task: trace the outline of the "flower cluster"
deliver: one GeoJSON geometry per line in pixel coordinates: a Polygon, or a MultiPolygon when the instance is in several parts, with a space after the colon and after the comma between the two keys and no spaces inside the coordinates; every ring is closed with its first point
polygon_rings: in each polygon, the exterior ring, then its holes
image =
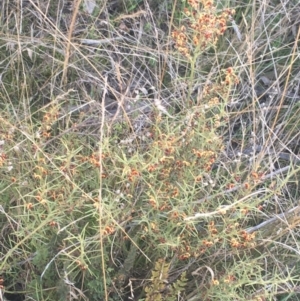
{"type": "Polygon", "coordinates": [[[250,233],[245,232],[247,231],[241,231],[239,237],[233,238],[231,239],[230,244],[233,248],[250,248],[255,247],[256,244],[254,243],[256,232],[250,233]]]}
{"type": "Polygon", "coordinates": [[[217,95],[221,95],[225,98],[227,97],[231,86],[239,84],[239,79],[234,70],[231,66],[223,71],[225,74],[225,79],[219,84],[206,85],[204,88],[203,95],[204,97],[209,99],[209,103],[211,107],[216,101],[216,99],[217,95]]]}
{"type": "Polygon", "coordinates": [[[39,130],[38,136],[40,136],[40,132],[42,137],[47,139],[51,137],[52,126],[53,126],[59,117],[59,110],[57,106],[51,106],[47,112],[43,115],[43,122],[39,130]]]}
{"type": "Polygon", "coordinates": [[[175,30],[171,33],[174,40],[176,49],[185,56],[190,58],[192,53],[192,48],[196,50],[204,50],[211,46],[215,46],[220,36],[223,35],[227,28],[227,21],[235,14],[234,10],[226,9],[218,14],[214,5],[213,1],[203,0],[189,0],[190,9],[186,8],[184,11],[189,21],[186,26],[182,25],[179,30],[175,30]],[[199,9],[201,4],[202,9],[199,9]]]}

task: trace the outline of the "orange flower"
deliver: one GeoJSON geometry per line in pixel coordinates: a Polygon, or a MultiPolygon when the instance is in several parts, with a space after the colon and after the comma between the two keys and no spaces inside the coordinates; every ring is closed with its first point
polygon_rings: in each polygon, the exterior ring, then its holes
{"type": "Polygon", "coordinates": [[[182,254],[178,256],[179,260],[185,260],[189,258],[190,258],[191,254],[187,252],[187,253],[182,254]]]}

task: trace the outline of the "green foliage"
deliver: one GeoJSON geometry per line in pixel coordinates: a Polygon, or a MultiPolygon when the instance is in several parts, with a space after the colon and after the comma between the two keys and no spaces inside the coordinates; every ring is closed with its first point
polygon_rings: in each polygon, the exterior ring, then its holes
{"type": "Polygon", "coordinates": [[[166,300],[170,301],[175,299],[184,292],[187,282],[186,274],[184,271],[174,283],[170,284],[168,283],[170,264],[165,262],[163,259],[159,259],[156,263],[151,273],[151,282],[146,286],[144,290],[146,294],[145,301],[155,301],[166,300]]]}
{"type": "Polygon", "coordinates": [[[165,300],[166,300],[170,301],[175,300],[176,297],[181,296],[183,295],[186,288],[188,279],[186,277],[186,272],[183,272],[177,280],[173,283],[171,287],[170,292],[167,296],[165,300]]]}
{"type": "Polygon", "coordinates": [[[27,300],[143,300],[147,301],[202,300],[295,300],[300,282],[297,230],[299,226],[299,120],[299,97],[296,90],[299,63],[296,34],[288,31],[294,26],[274,25],[292,19],[294,10],[289,3],[286,7],[286,19],[278,12],[273,17],[272,3],[264,11],[252,4],[236,8],[236,15],[229,7],[230,2],[194,1],[147,1],[125,1],[107,1],[104,8],[100,1],[92,15],[82,8],[78,12],[74,29],[70,29],[70,22],[75,12],[58,0],[38,7],[26,2],[21,9],[17,1],[3,1],[1,17],[0,80],[0,229],[0,289],[8,297],[18,290],[27,300]],[[234,17],[244,35],[245,43],[236,38],[232,21],[234,17]],[[261,147],[255,155],[252,145],[261,147]],[[266,95],[256,95],[259,87],[266,95]],[[267,10],[270,17],[263,15],[267,10]]]}
{"type": "Polygon", "coordinates": [[[165,263],[164,260],[158,260],[155,264],[154,268],[151,273],[152,274],[151,279],[151,284],[145,287],[146,299],[146,301],[158,301],[163,300],[163,298],[162,294],[166,286],[167,281],[168,277],[169,268],[169,264],[165,263]]]}

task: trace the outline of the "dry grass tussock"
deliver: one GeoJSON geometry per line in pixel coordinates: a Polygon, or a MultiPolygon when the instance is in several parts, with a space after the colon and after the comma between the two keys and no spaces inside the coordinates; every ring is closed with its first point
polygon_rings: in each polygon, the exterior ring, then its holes
{"type": "Polygon", "coordinates": [[[300,282],[299,229],[300,127],[299,123],[300,103],[299,59],[300,13],[298,0],[283,1],[161,0],[66,1],[58,0],[0,0],[0,7],[0,230],[0,300],[134,300],[138,301],[181,300],[299,300],[300,282]]]}

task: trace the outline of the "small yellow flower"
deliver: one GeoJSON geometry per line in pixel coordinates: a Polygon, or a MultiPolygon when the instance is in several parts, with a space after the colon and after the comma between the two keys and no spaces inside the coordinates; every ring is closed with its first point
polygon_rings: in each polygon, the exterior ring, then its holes
{"type": "Polygon", "coordinates": [[[41,175],[39,175],[35,173],[34,172],[34,176],[33,174],[34,179],[41,180],[42,179],[41,175]]]}
{"type": "Polygon", "coordinates": [[[27,210],[31,210],[33,208],[33,204],[31,203],[30,203],[26,204],[26,206],[27,210]]]}

